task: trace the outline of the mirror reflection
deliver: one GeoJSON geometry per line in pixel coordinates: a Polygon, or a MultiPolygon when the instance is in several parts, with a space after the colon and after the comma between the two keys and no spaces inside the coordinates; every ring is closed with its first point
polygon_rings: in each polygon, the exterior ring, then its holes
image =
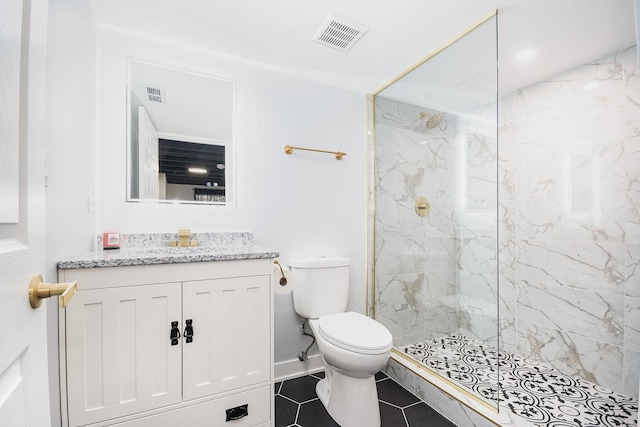
{"type": "Polygon", "coordinates": [[[162,201],[185,203],[229,204],[234,202],[233,171],[233,122],[235,85],[233,81],[207,75],[139,61],[132,59],[129,63],[128,111],[129,115],[128,172],[128,201],[162,201]]]}

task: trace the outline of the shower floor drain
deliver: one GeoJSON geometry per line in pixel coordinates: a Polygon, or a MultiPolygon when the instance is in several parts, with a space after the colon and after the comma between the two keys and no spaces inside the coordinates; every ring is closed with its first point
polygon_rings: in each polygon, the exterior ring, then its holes
{"type": "Polygon", "coordinates": [[[400,350],[433,371],[490,402],[497,403],[536,426],[636,426],[638,402],[628,397],[580,379],[573,378],[545,365],[505,351],[499,351],[494,347],[458,334],[454,334],[403,346],[400,350]],[[501,387],[496,386],[499,377],[501,387]]]}

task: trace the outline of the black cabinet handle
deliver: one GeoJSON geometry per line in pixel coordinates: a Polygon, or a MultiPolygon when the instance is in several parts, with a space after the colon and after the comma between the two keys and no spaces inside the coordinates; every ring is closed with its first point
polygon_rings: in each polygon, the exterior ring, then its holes
{"type": "Polygon", "coordinates": [[[248,416],[248,404],[246,404],[234,408],[228,409],[226,411],[226,422],[240,419],[246,416],[248,416]]]}
{"type": "Polygon", "coordinates": [[[172,321],[171,323],[170,338],[172,347],[179,344],[178,338],[179,340],[180,336],[180,332],[178,328],[178,321],[172,321]]]}
{"type": "Polygon", "coordinates": [[[187,319],[186,322],[186,326],[183,334],[186,339],[186,343],[190,343],[194,340],[193,339],[194,332],[192,324],[192,319],[187,319]]]}

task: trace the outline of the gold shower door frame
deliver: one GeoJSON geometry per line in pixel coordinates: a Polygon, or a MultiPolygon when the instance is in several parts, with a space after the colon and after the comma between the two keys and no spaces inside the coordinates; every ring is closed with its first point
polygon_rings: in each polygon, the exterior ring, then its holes
{"type": "MultiPolygon", "coordinates": [[[[366,300],[367,315],[376,319],[376,298],[375,243],[376,239],[375,226],[376,213],[375,200],[375,179],[376,175],[375,154],[375,108],[376,96],[404,77],[484,24],[497,17],[497,10],[495,10],[439,48],[426,56],[417,63],[371,94],[366,95],[367,129],[368,177],[368,191],[367,210],[368,214],[367,249],[368,255],[367,260],[368,274],[366,300]]],[[[440,384],[432,381],[424,371],[435,376],[445,384],[468,397],[494,413],[498,413],[499,402],[495,401],[495,406],[490,404],[473,393],[400,351],[394,346],[391,356],[408,369],[433,385],[444,393],[455,399],[448,391],[442,388],[440,384]]],[[[498,239],[496,233],[496,253],[498,239]]]]}

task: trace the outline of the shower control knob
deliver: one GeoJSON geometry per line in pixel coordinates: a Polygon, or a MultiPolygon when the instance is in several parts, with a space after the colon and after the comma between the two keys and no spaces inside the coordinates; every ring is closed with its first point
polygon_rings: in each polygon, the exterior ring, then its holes
{"type": "Polygon", "coordinates": [[[415,211],[420,217],[424,217],[428,215],[430,207],[430,203],[426,197],[418,197],[415,202],[415,211]]]}

